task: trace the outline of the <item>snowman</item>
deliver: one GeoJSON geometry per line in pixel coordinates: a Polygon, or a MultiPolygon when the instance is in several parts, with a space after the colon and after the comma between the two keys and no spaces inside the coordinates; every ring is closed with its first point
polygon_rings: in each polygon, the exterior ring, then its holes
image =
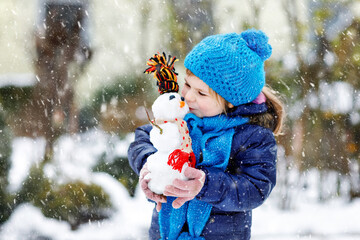
{"type": "Polygon", "coordinates": [[[148,186],[152,191],[158,194],[162,194],[166,186],[172,184],[173,180],[177,178],[184,180],[188,179],[182,174],[187,166],[195,167],[195,156],[191,148],[191,140],[186,122],[183,119],[189,111],[189,108],[183,97],[178,94],[177,74],[174,68],[174,63],[178,60],[174,57],[169,56],[169,62],[167,62],[165,52],[163,55],[156,54],[146,63],[150,66],[144,73],[154,73],[154,78],[156,78],[159,89],[160,96],[153,102],[152,109],[154,120],[149,119],[153,127],[150,133],[150,139],[157,152],[149,156],[147,160],[147,167],[149,171],[145,178],[150,179],[148,186]]]}

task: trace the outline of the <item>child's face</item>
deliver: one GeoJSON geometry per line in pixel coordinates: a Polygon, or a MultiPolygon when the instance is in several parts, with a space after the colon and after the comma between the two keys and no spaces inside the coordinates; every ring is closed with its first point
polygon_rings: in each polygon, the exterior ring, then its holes
{"type": "Polygon", "coordinates": [[[190,112],[201,118],[204,117],[211,117],[219,114],[223,112],[223,107],[218,101],[214,95],[209,92],[210,89],[208,85],[199,78],[194,75],[189,75],[187,74],[185,78],[185,83],[183,88],[181,94],[185,99],[189,106],[190,112]]]}

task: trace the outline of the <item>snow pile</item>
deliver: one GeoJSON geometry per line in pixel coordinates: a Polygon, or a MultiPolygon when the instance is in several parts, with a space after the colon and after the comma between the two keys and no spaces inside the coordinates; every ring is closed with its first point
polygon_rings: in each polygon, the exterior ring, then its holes
{"type": "Polygon", "coordinates": [[[9,87],[9,86],[20,87],[29,87],[34,86],[37,80],[37,76],[36,76],[31,73],[20,74],[14,73],[10,73],[12,74],[4,74],[0,75],[0,88],[9,87]]]}
{"type": "Polygon", "coordinates": [[[18,207],[13,213],[10,218],[1,228],[1,232],[0,239],[4,240],[31,239],[37,239],[43,236],[49,237],[50,236],[56,236],[60,232],[66,232],[70,231],[70,225],[65,222],[61,222],[57,220],[53,219],[49,219],[44,217],[39,209],[32,206],[28,204],[23,204],[18,207]]]}
{"type": "Polygon", "coordinates": [[[101,155],[107,151],[108,142],[111,141],[111,137],[103,132],[101,131],[93,131],[82,134],[61,136],[58,140],[54,148],[54,158],[51,163],[47,164],[44,168],[45,175],[61,184],[76,180],[80,180],[87,183],[91,182],[92,174],[91,169],[97,162],[101,155]]]}
{"type": "MultiPolygon", "coordinates": [[[[92,180],[92,167],[96,165],[98,160],[102,154],[106,154],[108,158],[113,159],[118,156],[119,157],[127,156],[127,149],[130,143],[134,138],[134,134],[128,134],[124,140],[120,140],[118,136],[104,133],[103,131],[95,129],[82,134],[68,135],[64,135],[59,138],[55,144],[54,149],[54,159],[44,167],[45,175],[49,178],[54,180],[59,184],[63,184],[71,181],[78,180],[88,183],[92,180]]],[[[43,161],[46,142],[44,138],[38,138],[34,139],[24,137],[14,138],[12,145],[11,166],[9,173],[9,185],[8,190],[13,193],[20,190],[22,184],[28,174],[31,167],[38,164],[43,161]]]]}
{"type": "Polygon", "coordinates": [[[9,182],[8,189],[10,192],[14,192],[18,191],[21,187],[22,182],[25,180],[32,165],[36,165],[40,163],[44,155],[45,147],[46,142],[44,138],[40,138],[34,139],[27,138],[17,138],[13,140],[12,144],[11,167],[9,171],[9,182]]]}
{"type": "Polygon", "coordinates": [[[148,229],[150,225],[152,210],[154,205],[147,201],[141,190],[137,189],[134,199],[130,197],[126,189],[115,179],[105,173],[93,173],[92,182],[102,187],[105,192],[109,195],[115,210],[111,218],[106,220],[93,222],[81,225],[78,230],[72,231],[68,223],[44,217],[40,210],[29,204],[23,204],[16,209],[9,220],[0,228],[0,240],[33,239],[45,239],[60,240],[67,239],[71,240],[106,239],[146,239],[148,229]]]}
{"type": "MultiPolygon", "coordinates": [[[[15,239],[36,239],[40,238],[51,239],[137,239],[146,238],[154,204],[147,201],[141,190],[137,188],[134,199],[130,197],[125,187],[117,180],[106,173],[92,172],[92,169],[103,154],[110,158],[127,156],[127,150],[130,143],[134,138],[134,134],[129,134],[123,141],[117,136],[104,133],[103,131],[95,129],[86,133],[74,135],[65,135],[59,138],[54,147],[54,159],[44,167],[45,175],[60,184],[78,180],[88,183],[93,183],[99,186],[109,195],[114,211],[109,219],[81,225],[78,230],[72,231],[68,223],[44,217],[39,209],[29,204],[22,204],[16,208],[8,221],[0,227],[0,239],[8,240],[15,239]]],[[[29,172],[32,165],[41,163],[44,154],[45,144],[45,139],[16,138],[13,142],[13,150],[11,158],[12,164],[9,172],[10,190],[14,192],[18,191],[29,172]]]]}
{"type": "Polygon", "coordinates": [[[263,206],[253,211],[253,225],[252,229],[253,235],[252,239],[275,240],[284,239],[288,240],[295,239],[314,239],[341,240],[360,239],[360,231],[359,227],[360,217],[360,199],[350,204],[342,199],[338,199],[322,204],[318,204],[310,202],[299,202],[299,207],[293,210],[284,211],[280,211],[276,208],[271,200],[266,202],[263,206]]]}

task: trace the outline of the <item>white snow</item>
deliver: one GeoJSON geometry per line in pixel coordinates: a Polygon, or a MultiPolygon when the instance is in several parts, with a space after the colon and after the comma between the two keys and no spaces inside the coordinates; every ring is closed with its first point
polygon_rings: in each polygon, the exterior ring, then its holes
{"type": "Polygon", "coordinates": [[[328,240],[343,239],[360,239],[360,199],[350,204],[340,199],[323,204],[308,202],[301,202],[296,210],[280,211],[272,205],[271,199],[261,207],[253,211],[253,239],[262,239],[267,240],[284,239],[288,240],[295,239],[324,239],[328,240]]]}
{"type": "Polygon", "coordinates": [[[285,54],[283,58],[284,68],[288,70],[293,70],[294,72],[298,66],[298,62],[295,54],[293,53],[288,53],[286,54],[285,54]]]}
{"type": "Polygon", "coordinates": [[[96,164],[96,160],[106,151],[107,136],[101,131],[92,131],[91,133],[87,133],[83,135],[64,135],[59,138],[54,148],[54,158],[52,162],[44,167],[45,175],[55,180],[60,183],[65,183],[74,180],[81,180],[85,182],[89,182],[91,178],[91,168],[96,164]],[[89,143],[93,144],[91,148],[87,147],[89,143]]]}
{"type": "MultiPolygon", "coordinates": [[[[124,150],[133,137],[132,135],[121,141],[116,137],[104,133],[99,130],[93,132],[60,138],[57,143],[59,147],[58,151],[59,155],[56,161],[56,167],[59,176],[62,170],[67,171],[72,168],[71,173],[76,174],[77,178],[85,179],[102,187],[109,196],[114,207],[111,217],[107,220],[91,222],[81,225],[78,230],[72,231],[68,223],[44,217],[39,209],[29,204],[22,204],[14,210],[9,220],[0,227],[0,240],[33,239],[47,238],[55,240],[82,240],[95,239],[118,240],[147,239],[147,232],[150,222],[154,204],[147,201],[140,188],[136,189],[135,197],[131,198],[123,185],[106,173],[95,173],[90,171],[100,153],[104,151],[109,151],[115,147],[124,150]]],[[[337,240],[351,240],[360,239],[360,199],[352,202],[345,197],[337,197],[330,194],[335,190],[334,181],[337,175],[331,173],[321,179],[318,172],[314,170],[299,174],[294,168],[289,174],[290,187],[289,192],[292,196],[289,210],[279,210],[279,203],[283,200],[284,194],[281,184],[283,175],[279,175],[278,184],[265,204],[253,211],[252,240],[290,240],[294,239],[337,240]],[[324,181],[324,192],[328,192],[328,200],[324,202],[319,202],[318,189],[320,181],[324,181]]],[[[15,139],[13,144],[14,148],[11,159],[18,162],[20,158],[28,166],[32,160],[38,158],[44,146],[40,140],[23,139],[15,139]]],[[[18,184],[11,183],[12,186],[19,185],[20,179],[14,180],[16,175],[23,176],[25,172],[24,168],[19,167],[20,163],[13,163],[11,170],[11,180],[18,184]]],[[[278,164],[280,171],[284,165],[281,160],[278,164]]],[[[64,177],[55,179],[63,181],[64,177]]]]}
{"type": "Polygon", "coordinates": [[[111,218],[107,220],[92,222],[82,225],[77,231],[72,231],[68,223],[44,217],[39,209],[29,204],[20,205],[14,212],[11,217],[0,229],[0,240],[36,239],[34,236],[49,238],[55,240],[71,239],[78,240],[101,239],[115,239],[146,239],[147,229],[150,223],[153,205],[152,203],[148,202],[140,189],[137,189],[134,199],[129,196],[127,191],[117,180],[105,173],[94,173],[92,182],[101,186],[110,197],[115,210],[111,218]]]}
{"type": "Polygon", "coordinates": [[[19,74],[15,73],[9,73],[11,74],[6,74],[0,75],[0,88],[9,86],[22,87],[27,87],[35,85],[36,81],[36,77],[34,74],[30,73],[19,74]]]}
{"type": "MultiPolygon", "coordinates": [[[[360,98],[351,84],[341,81],[336,81],[331,83],[323,81],[320,82],[318,93],[310,90],[305,100],[301,100],[296,102],[290,107],[288,107],[288,115],[291,119],[295,119],[299,118],[304,108],[306,102],[311,108],[316,109],[320,106],[320,109],[325,112],[330,112],[334,114],[344,114],[351,113],[353,118],[353,123],[357,122],[356,110],[360,109],[360,98]]],[[[310,83],[313,88],[314,84],[310,83]]]]}
{"type": "Polygon", "coordinates": [[[1,232],[0,239],[5,240],[32,239],[36,239],[35,235],[36,236],[40,235],[47,236],[56,236],[60,232],[65,233],[70,231],[70,225],[65,222],[61,222],[57,220],[53,219],[45,218],[42,214],[40,209],[36,208],[29,204],[24,204],[19,206],[13,213],[10,218],[1,228],[1,232]]]}
{"type": "Polygon", "coordinates": [[[320,85],[319,91],[321,106],[322,111],[330,111],[336,114],[343,114],[351,112],[354,106],[354,90],[351,84],[345,82],[338,81],[331,83],[321,82],[320,85]]]}
{"type": "Polygon", "coordinates": [[[9,172],[9,181],[8,190],[11,192],[15,192],[21,188],[21,184],[27,176],[30,169],[33,164],[38,164],[42,159],[44,155],[45,143],[45,139],[43,138],[32,139],[28,138],[15,138],[12,143],[11,168],[9,172]]]}
{"type": "Polygon", "coordinates": [[[97,160],[101,157],[102,154],[106,153],[109,161],[117,156],[126,156],[128,146],[134,138],[134,134],[129,134],[124,140],[120,140],[118,136],[106,134],[100,130],[93,130],[83,134],[73,135],[65,135],[59,138],[54,148],[54,157],[53,161],[44,167],[45,175],[50,178],[57,181],[60,184],[75,180],[81,180],[85,182],[89,182],[92,180],[93,176],[91,169],[97,164],[97,160]]]}

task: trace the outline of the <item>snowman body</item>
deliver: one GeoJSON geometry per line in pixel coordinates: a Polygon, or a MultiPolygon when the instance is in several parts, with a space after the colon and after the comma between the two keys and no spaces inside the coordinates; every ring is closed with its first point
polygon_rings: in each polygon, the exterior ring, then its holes
{"type": "Polygon", "coordinates": [[[180,171],[175,169],[168,163],[170,154],[176,150],[182,148],[182,137],[179,130],[179,126],[176,122],[183,118],[189,111],[188,105],[186,104],[184,100],[178,93],[171,92],[169,93],[164,93],[157,98],[152,106],[152,109],[155,121],[161,120],[161,124],[156,125],[159,127],[154,126],[150,132],[150,140],[155,148],[157,149],[157,152],[149,156],[147,160],[147,165],[149,172],[145,177],[150,180],[148,186],[152,191],[158,194],[162,194],[166,186],[172,184],[173,180],[177,178],[183,180],[188,179],[184,176],[183,171],[189,164],[185,162],[180,171]]]}

